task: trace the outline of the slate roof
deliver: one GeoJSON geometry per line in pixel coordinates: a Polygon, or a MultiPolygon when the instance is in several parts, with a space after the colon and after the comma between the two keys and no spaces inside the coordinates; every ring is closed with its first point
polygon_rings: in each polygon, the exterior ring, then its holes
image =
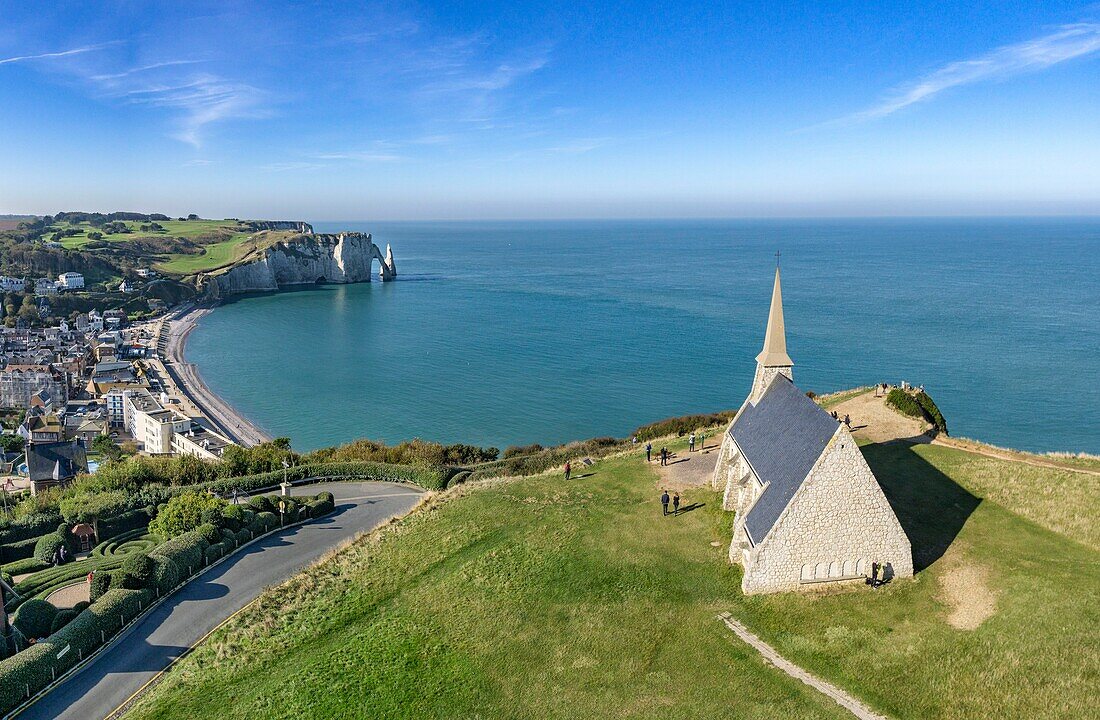
{"type": "Polygon", "coordinates": [[[31,443],[26,446],[26,456],[29,479],[35,482],[70,479],[83,472],[87,472],[87,463],[85,449],[75,441],[65,442],[31,443]]]}
{"type": "Polygon", "coordinates": [[[758,402],[745,407],[729,431],[761,482],[767,486],[747,514],[745,525],[751,541],[755,544],[763,540],[805,479],[838,427],[838,423],[783,375],[777,375],[758,402]]]}

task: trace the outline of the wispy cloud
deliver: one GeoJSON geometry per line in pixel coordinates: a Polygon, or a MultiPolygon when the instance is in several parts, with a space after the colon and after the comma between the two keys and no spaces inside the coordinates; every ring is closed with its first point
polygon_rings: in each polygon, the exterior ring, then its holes
{"type": "Polygon", "coordinates": [[[181,114],[180,128],[172,137],[196,147],[201,146],[202,132],[207,125],[229,119],[266,117],[271,113],[264,106],[265,93],[257,88],[250,85],[230,80],[214,74],[203,73],[190,77],[183,82],[175,84],[144,84],[134,87],[127,87],[117,93],[130,103],[174,110],[181,114]]]}
{"type": "Polygon", "coordinates": [[[186,60],[174,60],[154,63],[142,66],[132,68],[120,72],[107,74],[92,75],[89,79],[96,81],[106,82],[123,79],[133,75],[163,68],[176,66],[197,64],[203,62],[202,60],[186,60]]]}
{"type": "Polygon", "coordinates": [[[315,159],[325,161],[345,161],[367,163],[381,163],[396,162],[406,159],[402,155],[392,152],[370,151],[347,151],[343,152],[338,152],[318,154],[313,156],[315,159]]]}
{"type": "Polygon", "coordinates": [[[1029,72],[1040,71],[1063,62],[1100,52],[1100,23],[1080,23],[1061,26],[1048,34],[1027,41],[1000,47],[980,57],[950,63],[915,81],[897,88],[878,104],[857,113],[825,123],[816,127],[854,124],[885,117],[915,104],[927,102],[948,89],[985,81],[1002,79],[1029,72]]]}
{"type": "Polygon", "coordinates": [[[118,43],[119,41],[111,41],[62,51],[19,56],[4,58],[0,58],[0,65],[14,63],[29,61],[60,58],[77,55],[99,50],[118,43]]]}

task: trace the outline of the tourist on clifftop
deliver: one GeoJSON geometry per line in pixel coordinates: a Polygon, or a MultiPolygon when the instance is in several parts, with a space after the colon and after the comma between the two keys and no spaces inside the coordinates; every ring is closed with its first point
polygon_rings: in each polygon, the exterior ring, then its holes
{"type": "Polygon", "coordinates": [[[669,496],[667,490],[663,490],[660,500],[662,505],[663,516],[667,516],[668,514],[669,496]]]}

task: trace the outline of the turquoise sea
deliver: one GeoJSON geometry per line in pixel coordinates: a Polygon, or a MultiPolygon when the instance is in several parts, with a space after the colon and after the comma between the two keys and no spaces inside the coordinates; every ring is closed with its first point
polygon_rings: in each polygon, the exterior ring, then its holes
{"type": "Polygon", "coordinates": [[[781,253],[788,345],[798,386],[821,393],[884,381],[923,384],[941,406],[953,434],[1024,449],[1100,452],[1100,219],[870,219],[862,220],[578,221],[565,222],[315,223],[317,231],[371,231],[380,247],[392,243],[400,279],[393,283],[320,286],[238,299],[202,319],[185,350],[212,388],[275,436],[287,436],[303,451],[367,436],[390,442],[413,437],[503,447],[532,441],[546,444],[599,435],[625,435],[637,425],[672,415],[736,408],[748,392],[763,337],[777,250],[781,253]]]}

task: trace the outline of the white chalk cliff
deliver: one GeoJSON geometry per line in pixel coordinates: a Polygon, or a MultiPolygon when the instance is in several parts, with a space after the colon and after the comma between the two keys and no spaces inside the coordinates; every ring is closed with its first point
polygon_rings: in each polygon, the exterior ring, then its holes
{"type": "Polygon", "coordinates": [[[396,274],[392,251],[388,248],[384,257],[369,233],[341,233],[336,235],[324,234],[304,234],[276,242],[258,251],[254,259],[247,259],[226,270],[200,278],[207,299],[252,292],[273,291],[288,286],[322,283],[345,283],[370,282],[372,265],[375,259],[380,264],[379,275],[383,281],[391,280],[396,274]]]}

